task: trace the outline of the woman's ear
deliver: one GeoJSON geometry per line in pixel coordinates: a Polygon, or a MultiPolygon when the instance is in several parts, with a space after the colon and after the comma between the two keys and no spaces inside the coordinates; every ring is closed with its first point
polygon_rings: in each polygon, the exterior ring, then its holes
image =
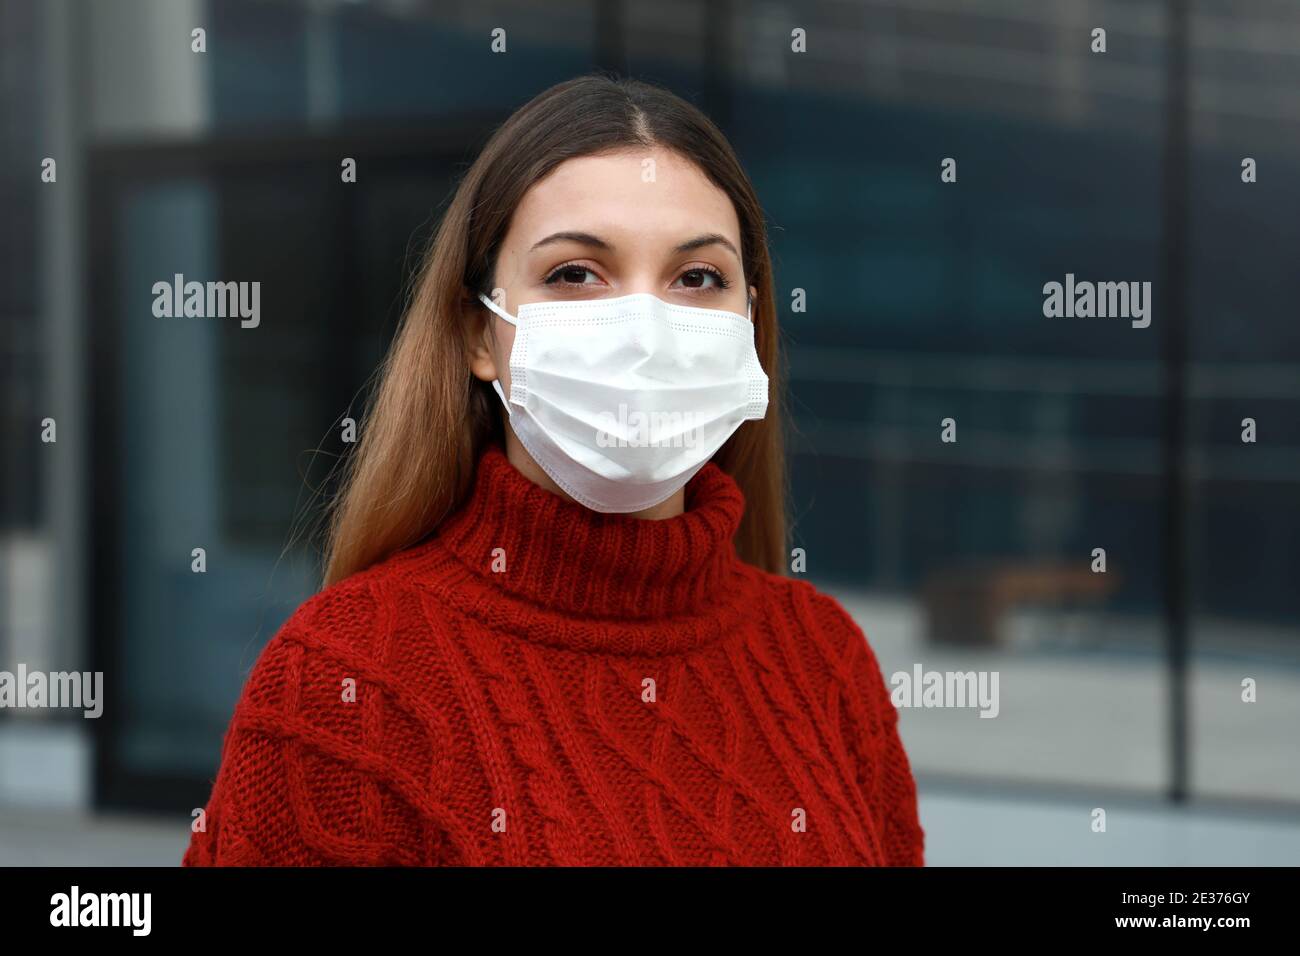
{"type": "Polygon", "coordinates": [[[468,343],[469,369],[475,377],[486,382],[490,382],[498,378],[496,363],[493,348],[492,314],[484,308],[478,298],[467,290],[463,291],[462,299],[463,320],[470,331],[468,343]]]}

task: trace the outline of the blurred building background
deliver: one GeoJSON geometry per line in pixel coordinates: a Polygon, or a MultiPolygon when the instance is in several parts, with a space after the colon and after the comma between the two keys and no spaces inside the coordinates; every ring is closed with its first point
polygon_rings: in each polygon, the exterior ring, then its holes
{"type": "Polygon", "coordinates": [[[987,721],[971,709],[904,710],[900,726],[920,784],[930,863],[1300,863],[1300,372],[1300,7],[1289,0],[985,0],[814,0],[807,2],[524,0],[0,0],[0,670],[103,670],[105,715],[0,710],[0,863],[178,863],[192,810],[206,800],[226,723],[249,666],[286,616],[316,587],[315,510],[340,444],[335,421],[353,413],[400,315],[404,285],[452,187],[494,125],[543,87],[597,67],[663,83],[703,107],[732,139],[767,209],[790,366],[795,543],[806,550],[808,577],[843,600],[872,641],[884,671],[998,671],[1001,714],[987,721]],[[176,275],[262,283],[262,326],[241,331],[236,320],[165,321],[152,316],[152,284],[176,275]],[[1153,282],[1154,322],[1043,318],[1043,284],[1065,278],[1153,282]],[[1091,808],[1108,809],[1108,834],[1089,831],[1091,808]],[[358,183],[340,184],[342,158],[357,159],[358,183]],[[941,419],[958,421],[958,443],[938,441],[941,419]],[[191,574],[191,548],[206,548],[208,573],[191,574]],[[1105,578],[1089,573],[1094,547],[1107,550],[1105,578]],[[939,182],[944,157],[958,160],[958,183],[939,182]],[[807,53],[789,52],[793,28],[807,30],[807,53]],[[1258,183],[1241,182],[1242,158],[1257,160],[1258,183]],[[490,52],[493,29],[506,29],[507,53],[490,52]],[[57,443],[40,441],[43,419],[57,421],[57,443]],[[44,158],[57,160],[57,182],[41,182],[44,158]],[[807,312],[789,309],[793,289],[806,290],[807,312]],[[1257,681],[1258,701],[1242,703],[1244,678],[1257,681]],[[194,28],[206,30],[206,53],[190,51],[194,28]],[[1107,30],[1106,53],[1090,51],[1096,27],[1107,30]],[[1246,417],[1257,421],[1258,442],[1241,442],[1246,417]]]}

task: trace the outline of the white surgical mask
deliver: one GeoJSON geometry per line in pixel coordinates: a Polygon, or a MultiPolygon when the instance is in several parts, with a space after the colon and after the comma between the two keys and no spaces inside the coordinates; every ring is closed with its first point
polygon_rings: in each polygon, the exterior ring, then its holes
{"type": "Polygon", "coordinates": [[[764,418],[768,399],[768,379],[757,359],[752,321],[734,312],[670,304],[646,292],[609,299],[529,303],[512,316],[483,295],[478,296],[489,309],[517,327],[509,362],[511,393],[508,400],[498,379],[491,383],[507,409],[513,432],[537,464],[572,498],[596,512],[635,513],[664,501],[689,481],[745,420],[764,418]]]}

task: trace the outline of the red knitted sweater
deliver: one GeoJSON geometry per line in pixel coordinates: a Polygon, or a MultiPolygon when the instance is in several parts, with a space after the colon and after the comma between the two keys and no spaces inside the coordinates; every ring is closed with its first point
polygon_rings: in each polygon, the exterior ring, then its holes
{"type": "Polygon", "coordinates": [[[482,455],[471,497],[432,537],[318,593],[299,608],[261,652],[230,721],[212,794],[182,864],[186,865],[921,865],[923,848],[914,781],[897,732],[898,714],[865,636],[839,604],[803,581],[766,574],[738,560],[732,542],[744,505],[739,487],[711,462],[688,483],[686,513],[661,521],[595,513],[532,484],[493,446],[482,455]]]}

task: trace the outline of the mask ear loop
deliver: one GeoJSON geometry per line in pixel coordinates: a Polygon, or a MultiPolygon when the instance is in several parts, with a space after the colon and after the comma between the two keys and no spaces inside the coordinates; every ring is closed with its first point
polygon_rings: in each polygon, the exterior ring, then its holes
{"type": "MultiPolygon", "coordinates": [[[[518,320],[500,307],[488,297],[479,292],[478,298],[486,307],[511,325],[518,326],[518,320]]],[[[507,412],[508,417],[512,413],[511,406],[498,379],[492,380],[492,387],[500,398],[507,412]]]]}
{"type": "Polygon", "coordinates": [[[518,326],[518,320],[500,307],[488,297],[479,292],[478,296],[479,300],[488,308],[510,324],[518,326]]]}

